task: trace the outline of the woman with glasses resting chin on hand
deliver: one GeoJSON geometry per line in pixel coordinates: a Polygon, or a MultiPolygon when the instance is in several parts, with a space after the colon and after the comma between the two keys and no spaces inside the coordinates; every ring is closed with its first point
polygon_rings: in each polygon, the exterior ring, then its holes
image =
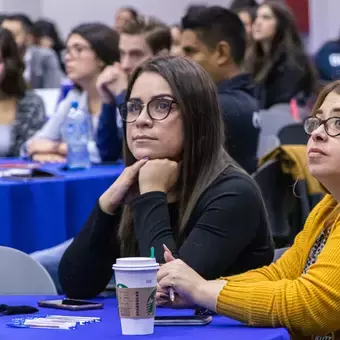
{"type": "Polygon", "coordinates": [[[311,116],[304,123],[306,133],[310,135],[307,150],[308,167],[312,175],[319,180],[329,193],[314,209],[309,216],[302,232],[297,236],[293,245],[278,261],[270,266],[214,281],[207,281],[181,260],[172,261],[171,255],[166,251],[166,257],[170,262],[162,266],[158,274],[159,285],[158,298],[158,305],[164,306],[181,307],[199,306],[211,309],[221,314],[240,320],[253,326],[268,327],[287,327],[297,339],[326,339],[339,339],[340,321],[340,175],[340,80],[327,86],[320,94],[311,116]],[[173,287],[177,295],[173,304],[168,298],[168,287],[173,287]]]}
{"type": "Polygon", "coordinates": [[[266,218],[266,213],[260,193],[252,178],[236,165],[224,149],[224,126],[219,110],[215,86],[210,78],[199,65],[179,57],[161,57],[148,61],[136,70],[129,85],[125,103],[119,107],[124,125],[125,171],[101,197],[84,227],[63,255],[59,268],[59,280],[67,296],[75,298],[87,298],[95,296],[103,290],[112,277],[112,265],[119,256],[150,256],[150,248],[154,246],[156,261],[164,263],[163,244],[167,245],[175,257],[181,258],[207,279],[222,275],[239,273],[272,262],[273,246],[266,218]]]}

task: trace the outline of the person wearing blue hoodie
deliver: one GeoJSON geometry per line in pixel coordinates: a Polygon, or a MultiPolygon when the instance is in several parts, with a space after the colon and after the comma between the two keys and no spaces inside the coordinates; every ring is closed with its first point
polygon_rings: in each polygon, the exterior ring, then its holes
{"type": "Polygon", "coordinates": [[[317,69],[319,76],[323,81],[328,82],[334,81],[340,79],[340,37],[339,39],[331,41],[326,42],[317,52],[314,59],[315,61],[315,65],[317,69]]]}
{"type": "Polygon", "coordinates": [[[200,64],[210,75],[216,84],[218,92],[221,111],[225,125],[226,147],[230,155],[249,173],[253,173],[257,166],[257,159],[256,155],[259,136],[258,115],[258,103],[255,97],[255,86],[249,74],[243,73],[242,68],[246,46],[246,35],[244,27],[241,21],[235,13],[219,6],[201,6],[194,10],[189,10],[182,19],[182,30],[181,43],[184,56],[200,64]]]}

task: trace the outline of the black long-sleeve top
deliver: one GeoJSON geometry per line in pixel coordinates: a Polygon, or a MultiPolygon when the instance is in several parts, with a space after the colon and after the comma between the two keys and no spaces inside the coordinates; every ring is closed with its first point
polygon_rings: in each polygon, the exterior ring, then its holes
{"type": "MultiPolygon", "coordinates": [[[[150,248],[154,246],[156,259],[160,263],[164,263],[164,255],[163,244],[167,245],[175,257],[180,258],[200,274],[208,280],[239,273],[268,264],[273,260],[273,244],[267,222],[266,213],[259,191],[252,179],[232,167],[223,172],[202,195],[198,201],[187,224],[184,234],[180,238],[172,226],[177,225],[178,206],[176,202],[168,204],[166,194],[162,192],[150,192],[141,195],[133,201],[132,208],[134,228],[139,248],[139,255],[148,257],[150,253],[150,248]]],[[[120,246],[117,234],[120,218],[119,211],[114,215],[106,215],[97,204],[91,214],[83,228],[63,255],[59,268],[59,276],[61,284],[67,296],[75,298],[88,298],[96,296],[103,290],[112,277],[112,266],[120,255],[120,246]]]]}

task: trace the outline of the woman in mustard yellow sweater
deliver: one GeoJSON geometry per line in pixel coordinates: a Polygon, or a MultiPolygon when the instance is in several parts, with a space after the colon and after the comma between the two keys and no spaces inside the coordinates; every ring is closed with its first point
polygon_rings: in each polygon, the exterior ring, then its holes
{"type": "Polygon", "coordinates": [[[339,339],[340,327],[340,159],[340,80],[325,87],[320,94],[313,110],[312,116],[305,121],[305,130],[310,136],[307,148],[308,167],[311,173],[326,189],[328,193],[309,215],[302,232],[298,234],[292,247],[276,262],[266,267],[241,274],[207,282],[181,260],[174,260],[169,252],[165,251],[167,263],[161,267],[158,276],[159,286],[157,296],[158,305],[176,308],[184,308],[198,306],[209,309],[254,326],[287,327],[295,339],[316,339],[323,335],[329,335],[328,339],[339,339]],[[175,292],[175,300],[171,303],[168,294],[170,286],[175,292]]]}

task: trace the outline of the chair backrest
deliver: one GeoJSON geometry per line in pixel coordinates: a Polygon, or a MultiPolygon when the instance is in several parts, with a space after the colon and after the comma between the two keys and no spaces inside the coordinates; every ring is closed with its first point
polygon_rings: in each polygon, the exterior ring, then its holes
{"type": "Polygon", "coordinates": [[[287,247],[283,248],[275,249],[273,262],[276,262],[289,248],[290,247],[287,247]]]}
{"type": "Polygon", "coordinates": [[[291,124],[295,121],[290,112],[290,108],[289,104],[278,104],[273,106],[267,110],[261,110],[259,113],[260,129],[259,141],[258,145],[257,156],[260,160],[263,156],[277,147],[281,144],[278,137],[278,133],[282,127],[291,124]]]}
{"type": "MultiPolygon", "coordinates": [[[[283,174],[281,170],[281,166],[279,160],[273,160],[266,163],[257,170],[253,175],[253,177],[259,186],[262,193],[267,211],[270,226],[276,247],[283,247],[287,245],[290,235],[291,229],[287,212],[287,194],[289,194],[290,182],[290,178],[283,174]]],[[[288,199],[289,202],[290,197],[288,199]]]]}
{"type": "Polygon", "coordinates": [[[304,130],[304,127],[302,123],[292,123],[281,128],[278,133],[278,139],[280,140],[280,144],[285,145],[290,144],[301,145],[306,145],[308,141],[309,137],[308,136],[304,130]]]}
{"type": "Polygon", "coordinates": [[[0,246],[0,295],[57,295],[57,291],[52,279],[46,270],[36,261],[26,254],[18,250],[8,247],[0,246]]]}

